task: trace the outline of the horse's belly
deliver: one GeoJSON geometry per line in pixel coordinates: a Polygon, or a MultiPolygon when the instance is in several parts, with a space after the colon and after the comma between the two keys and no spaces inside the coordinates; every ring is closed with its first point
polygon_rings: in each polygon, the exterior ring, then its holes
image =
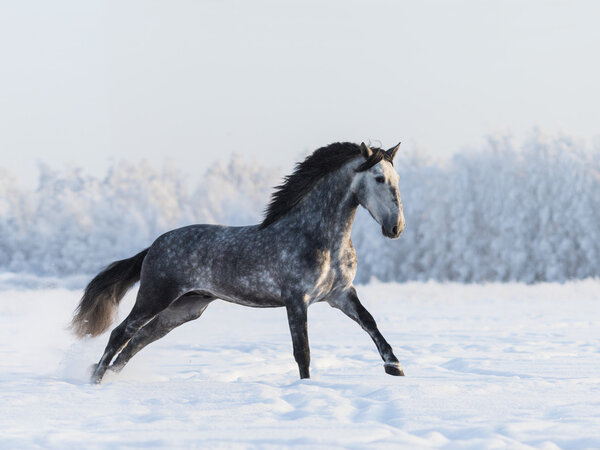
{"type": "Polygon", "coordinates": [[[259,308],[266,308],[281,307],[286,306],[281,299],[275,299],[253,298],[246,297],[240,298],[228,298],[224,296],[220,296],[219,298],[232,303],[239,304],[245,306],[259,308]]]}
{"type": "Polygon", "coordinates": [[[285,305],[281,297],[280,289],[272,283],[256,283],[250,282],[242,277],[232,280],[228,283],[219,283],[219,285],[214,285],[212,290],[217,297],[229,302],[251,307],[265,308],[272,307],[281,307],[285,305]]]}

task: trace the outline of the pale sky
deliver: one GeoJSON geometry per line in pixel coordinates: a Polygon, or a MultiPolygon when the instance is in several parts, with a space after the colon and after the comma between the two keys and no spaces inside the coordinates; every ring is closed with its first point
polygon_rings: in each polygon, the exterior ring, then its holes
{"type": "Polygon", "coordinates": [[[600,1],[337,1],[317,0],[289,1],[177,0],[59,1],[0,0],[0,166],[11,169],[24,184],[35,184],[37,160],[61,167],[68,163],[100,176],[112,160],[123,158],[135,161],[144,158],[159,166],[167,159],[190,174],[203,171],[214,159],[227,159],[233,151],[265,165],[278,165],[287,170],[303,153],[337,140],[370,140],[388,147],[402,140],[405,151],[417,148],[444,156],[481,143],[487,133],[511,133],[519,137],[537,126],[550,133],[566,133],[587,140],[600,134],[600,1]]]}

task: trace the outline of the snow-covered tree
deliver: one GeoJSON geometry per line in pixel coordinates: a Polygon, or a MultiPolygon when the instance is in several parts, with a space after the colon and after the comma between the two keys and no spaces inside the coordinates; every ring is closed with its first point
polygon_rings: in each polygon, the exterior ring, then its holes
{"type": "MultiPolygon", "coordinates": [[[[519,147],[508,137],[490,137],[482,149],[461,153],[446,161],[437,161],[418,151],[399,153],[394,164],[400,175],[400,187],[406,220],[406,229],[399,240],[392,241],[383,237],[378,226],[363,209],[357,214],[353,237],[359,260],[358,281],[365,282],[374,277],[384,280],[448,280],[468,282],[521,280],[527,282],[600,276],[600,141],[590,148],[583,143],[566,136],[548,137],[537,131],[519,147]]],[[[0,271],[56,276],[75,274],[92,274],[111,261],[129,256],[149,245],[160,234],[170,229],[192,223],[219,223],[241,225],[259,222],[274,186],[280,183],[283,174],[275,168],[264,168],[236,156],[212,166],[194,180],[190,180],[171,166],[159,170],[147,163],[115,162],[103,178],[94,177],[76,168],[59,171],[40,165],[39,185],[35,191],[18,188],[14,175],[0,167],[0,271]]]]}

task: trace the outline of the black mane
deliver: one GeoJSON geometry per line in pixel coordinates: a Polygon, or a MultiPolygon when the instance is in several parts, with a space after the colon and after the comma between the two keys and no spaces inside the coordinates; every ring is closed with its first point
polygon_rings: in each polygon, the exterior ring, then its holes
{"type": "MultiPolygon", "coordinates": [[[[353,159],[361,156],[361,149],[359,145],[347,142],[338,142],[316,150],[301,163],[297,163],[292,174],[285,177],[283,183],[276,188],[267,207],[261,227],[265,228],[278,220],[300,202],[318,181],[326,175],[337,170],[343,165],[353,159]]],[[[383,149],[371,147],[374,154],[358,167],[356,171],[364,171],[378,163],[383,159],[392,162],[391,158],[383,149]]]]}

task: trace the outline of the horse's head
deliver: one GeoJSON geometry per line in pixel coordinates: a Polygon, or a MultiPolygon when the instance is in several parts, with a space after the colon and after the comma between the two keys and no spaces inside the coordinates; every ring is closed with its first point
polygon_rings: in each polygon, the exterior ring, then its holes
{"type": "Polygon", "coordinates": [[[398,184],[399,178],[397,173],[393,167],[392,162],[400,144],[386,151],[378,149],[372,150],[365,143],[361,143],[361,153],[365,161],[357,168],[352,187],[353,192],[359,204],[366,208],[374,219],[381,225],[383,233],[387,238],[397,239],[405,228],[405,222],[398,184]]]}

